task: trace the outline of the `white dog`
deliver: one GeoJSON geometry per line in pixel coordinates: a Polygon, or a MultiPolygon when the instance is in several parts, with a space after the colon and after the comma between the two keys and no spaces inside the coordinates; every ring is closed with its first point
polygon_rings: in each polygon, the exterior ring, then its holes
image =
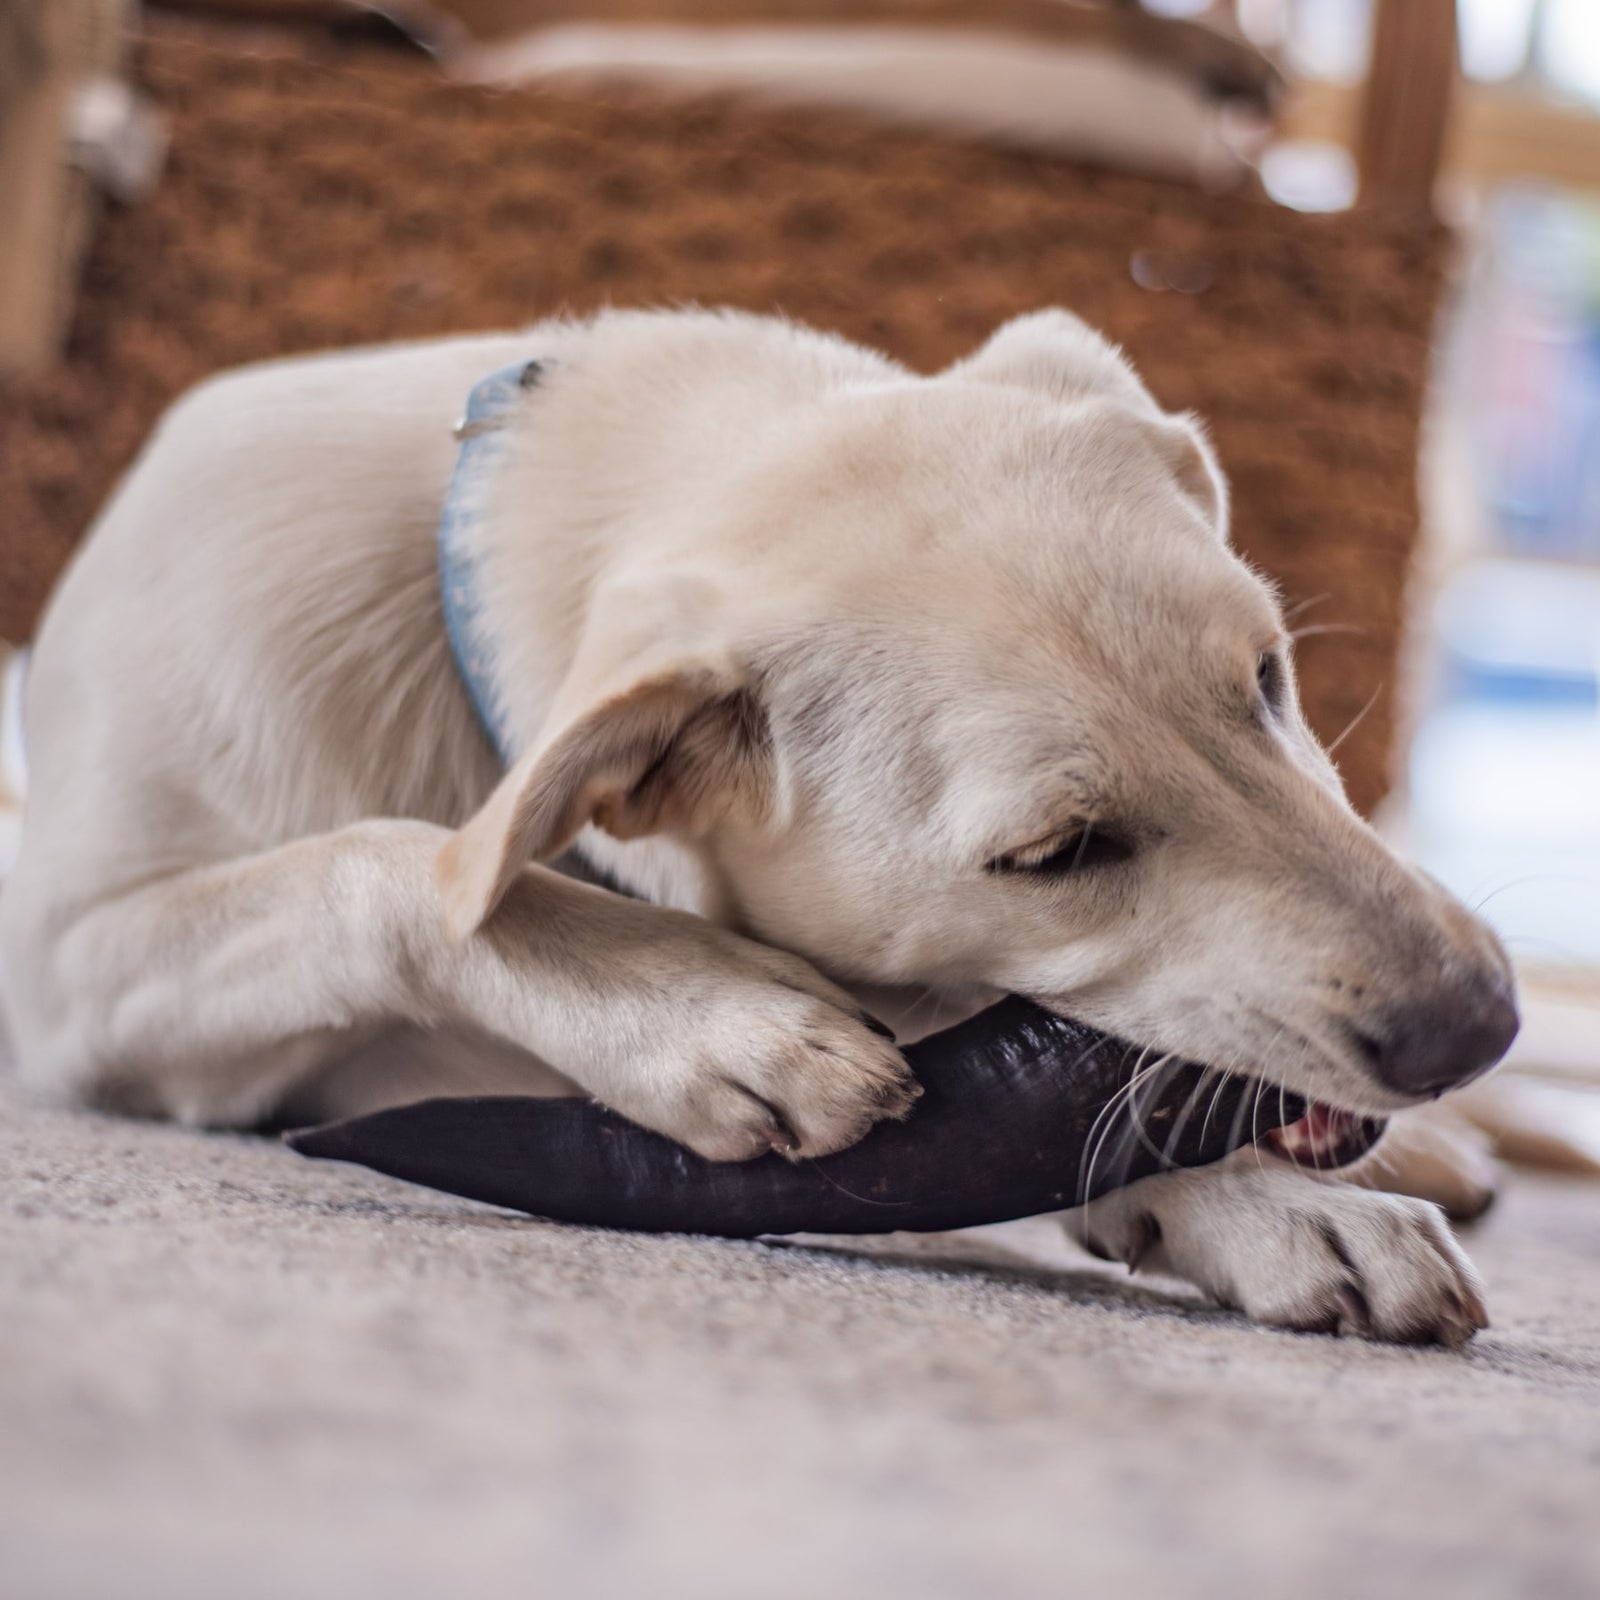
{"type": "MultiPolygon", "coordinates": [[[[1227,549],[1225,487],[1194,422],[1164,414],[1113,349],[1071,316],[1049,311],[1009,323],[972,357],[929,379],[837,339],[749,315],[639,314],[260,366],[208,381],[171,410],[61,585],[39,637],[29,688],[30,799],[16,872],[0,904],[6,995],[23,1073],[39,1086],[131,1110],[228,1125],[312,1101],[353,1064],[408,1063],[390,1098],[448,1085],[452,1064],[493,1040],[502,1071],[533,1092],[570,1082],[712,1158],[833,1152],[912,1103],[904,1062],[839,984],[904,986],[968,1005],[1013,990],[1148,1046],[1254,1074],[1319,1101],[1305,1139],[1436,1096],[1498,1060],[1517,1026],[1507,959],[1480,921],[1391,853],[1352,811],[1300,715],[1281,618],[1271,590],[1227,549]],[[449,499],[442,607],[438,530],[458,454],[451,427],[470,392],[469,438],[490,444],[449,499]],[[631,899],[540,866],[573,846],[631,899]]],[[[1251,1151],[1246,1159],[1132,1185],[1075,1223],[1100,1251],[1179,1273],[1257,1318],[1293,1326],[1459,1342],[1484,1322],[1475,1277],[1430,1205],[1329,1183],[1251,1151]]]]}

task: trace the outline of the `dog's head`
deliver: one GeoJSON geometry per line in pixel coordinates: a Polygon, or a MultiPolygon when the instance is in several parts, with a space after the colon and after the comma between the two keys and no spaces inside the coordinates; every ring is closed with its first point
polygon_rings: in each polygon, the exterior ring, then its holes
{"type": "Polygon", "coordinates": [[[1118,354],[1074,318],[1048,312],[1007,325],[975,356],[931,380],[901,375],[830,389],[746,460],[699,510],[695,540],[602,598],[549,728],[451,849],[444,872],[452,918],[462,932],[482,921],[524,860],[554,855],[588,824],[626,841],[666,835],[695,851],[716,908],[756,936],[808,955],[837,976],[974,997],[1012,990],[1153,1048],[1247,1072],[1349,1111],[1382,1113],[1465,1082],[1500,1058],[1516,1029],[1509,962],[1489,930],[1436,884],[1397,859],[1347,804],[1334,768],[1302,719],[1284,621],[1274,591],[1228,549],[1226,488],[1195,422],[1162,413],[1118,354]]]}

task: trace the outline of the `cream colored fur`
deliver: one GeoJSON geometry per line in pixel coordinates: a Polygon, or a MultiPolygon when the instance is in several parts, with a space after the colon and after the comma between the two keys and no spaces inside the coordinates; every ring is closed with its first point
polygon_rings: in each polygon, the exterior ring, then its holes
{"type": "MultiPolygon", "coordinates": [[[[220,1125],[375,1092],[394,1098],[470,1082],[585,1091],[714,1158],[837,1150],[914,1099],[901,1056],[864,1024],[848,985],[897,987],[959,1005],[1018,990],[1153,1047],[1241,1069],[1355,1111],[1400,1109],[1350,1043],[1350,1027],[1437,984],[1506,986],[1505,958],[1481,923],[1390,853],[1351,809],[1293,702],[1262,708],[1256,666],[1284,637],[1274,594],[1226,548],[1226,489],[1195,423],[1163,414],[1116,352],[1071,316],[1051,311],[1008,324],[976,355],[932,379],[787,323],[738,315],[644,314],[252,367],[202,384],[168,414],[62,582],[38,641],[29,689],[30,797],[17,869],[0,902],[4,984],[22,1072],[39,1089],[220,1125]],[[464,395],[488,371],[533,356],[549,365],[517,416],[498,493],[474,532],[499,686],[519,758],[503,777],[455,676],[437,605],[434,537],[464,395]],[[1137,845],[1126,866],[1045,881],[991,867],[1043,849],[1088,819],[1137,845]],[[573,843],[628,899],[542,866],[573,843]]],[[[1162,1264],[1268,1320],[1394,1336],[1471,1333],[1477,1288],[1433,1208],[1257,1167],[1252,1163],[1134,1185],[1075,1224],[1104,1247],[1134,1256],[1158,1232],[1162,1264]]]]}

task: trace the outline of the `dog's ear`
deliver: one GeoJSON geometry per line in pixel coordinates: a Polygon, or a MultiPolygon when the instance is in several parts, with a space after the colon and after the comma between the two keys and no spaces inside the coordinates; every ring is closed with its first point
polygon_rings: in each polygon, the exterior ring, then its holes
{"type": "Polygon", "coordinates": [[[1181,493],[1193,504],[1212,531],[1224,541],[1228,536],[1229,498],[1227,484],[1200,420],[1192,414],[1175,415],[1166,414],[1148,425],[1150,437],[1181,493]]]}
{"type": "Polygon", "coordinates": [[[1025,314],[1005,324],[974,354],[949,369],[950,375],[1026,389],[1066,404],[1102,399],[1132,416],[1145,431],[1180,490],[1217,534],[1226,537],[1228,503],[1226,484],[1200,421],[1192,415],[1173,415],[1162,410],[1118,349],[1080,319],[1060,309],[1025,314]]]}
{"type": "Polygon", "coordinates": [[[1159,407],[1119,350],[1082,320],[1063,310],[1050,309],[1019,316],[1000,327],[978,351],[948,369],[948,375],[1028,389],[1066,403],[1097,398],[1115,401],[1137,411],[1161,416],[1159,407]]]}
{"type": "MultiPolygon", "coordinates": [[[[674,662],[598,693],[573,716],[553,718],[554,730],[513,766],[482,807],[441,849],[436,868],[450,931],[457,939],[470,935],[493,913],[524,863],[558,855],[588,823],[625,840],[660,831],[695,836],[739,809],[758,815],[768,797],[767,722],[751,686],[731,662],[703,659],[674,662]]],[[[561,700],[573,700],[571,679],[561,700]]]]}

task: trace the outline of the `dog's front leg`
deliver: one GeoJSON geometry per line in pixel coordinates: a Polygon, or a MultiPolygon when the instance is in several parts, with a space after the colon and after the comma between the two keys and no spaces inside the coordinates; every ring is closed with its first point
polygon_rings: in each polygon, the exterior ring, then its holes
{"type": "MultiPolygon", "coordinates": [[[[619,1111],[716,1159],[744,1158],[775,1148],[813,1156],[851,1144],[878,1118],[904,1114],[917,1092],[903,1059],[850,998],[805,963],[689,915],[614,896],[537,867],[518,873],[497,913],[463,941],[447,935],[433,868],[448,833],[425,823],[379,820],[294,842],[256,856],[188,870],[96,903],[47,942],[29,988],[51,992],[22,1009],[34,1073],[203,1122],[249,1121],[361,1030],[391,1022],[474,1024],[542,1058],[619,1111]]],[[[14,947],[30,944],[27,928],[11,925],[14,947]]]]}
{"type": "Polygon", "coordinates": [[[1218,1166],[1145,1178],[1066,1216],[1068,1231],[1096,1255],[1180,1277],[1258,1321],[1289,1328],[1412,1342],[1463,1343],[1487,1324],[1480,1281],[1434,1205],[1418,1200],[1357,1189],[1242,1151],[1218,1166]]]}

